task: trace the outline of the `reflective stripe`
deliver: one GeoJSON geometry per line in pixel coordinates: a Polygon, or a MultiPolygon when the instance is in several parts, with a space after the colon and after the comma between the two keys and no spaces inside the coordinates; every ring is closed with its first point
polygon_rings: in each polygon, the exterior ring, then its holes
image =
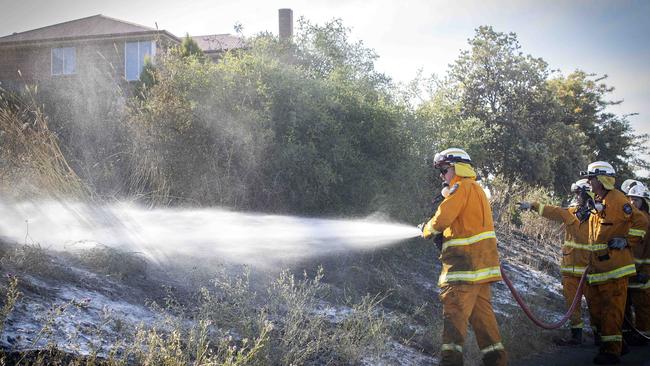
{"type": "Polygon", "coordinates": [[[586,269],[586,267],[570,266],[562,266],[561,268],[561,272],[564,273],[574,274],[578,275],[582,275],[586,269]]]}
{"type": "Polygon", "coordinates": [[[641,237],[645,236],[646,232],[645,230],[633,229],[631,228],[628,233],[628,235],[633,236],[637,236],[641,237]]]}
{"type": "Polygon", "coordinates": [[[576,243],[572,241],[565,241],[563,246],[579,249],[591,251],[595,251],[604,250],[608,249],[608,248],[607,244],[584,244],[576,243]]]}
{"type": "Polygon", "coordinates": [[[500,269],[497,265],[497,267],[491,267],[482,269],[475,271],[457,271],[449,272],[441,274],[439,281],[440,285],[450,281],[463,281],[474,282],[479,281],[490,278],[501,278],[500,273],[500,269]]]}
{"type": "Polygon", "coordinates": [[[461,246],[470,245],[485,239],[492,238],[496,238],[495,231],[488,231],[466,238],[457,238],[451,239],[443,243],[443,251],[451,246],[461,246]]]}
{"type": "Polygon", "coordinates": [[[639,289],[643,290],[650,289],[650,281],[649,281],[644,284],[636,282],[631,282],[628,284],[628,288],[633,289],[639,289]]]}
{"type": "Polygon", "coordinates": [[[538,207],[538,214],[541,215],[543,214],[543,212],[545,205],[540,203],[538,207]]]}
{"type": "Polygon", "coordinates": [[[448,344],[442,344],[441,350],[444,352],[445,351],[451,351],[462,352],[463,351],[462,346],[452,343],[448,344]]]}
{"type": "Polygon", "coordinates": [[[650,264],[650,259],[636,259],[635,257],[635,263],[638,264],[650,264]]]}
{"type": "Polygon", "coordinates": [[[601,336],[601,341],[604,342],[618,342],[622,341],[622,335],[618,335],[604,336],[605,335],[601,336]]]}
{"type": "Polygon", "coordinates": [[[636,273],[635,267],[634,263],[626,266],[618,268],[612,271],[601,273],[588,274],[588,281],[590,284],[607,281],[607,280],[619,278],[629,275],[632,275],[636,273]]]}
{"type": "Polygon", "coordinates": [[[499,342],[497,343],[492,345],[485,348],[481,349],[481,352],[484,356],[485,355],[490,352],[502,350],[504,350],[504,348],[501,342],[499,342]]]}

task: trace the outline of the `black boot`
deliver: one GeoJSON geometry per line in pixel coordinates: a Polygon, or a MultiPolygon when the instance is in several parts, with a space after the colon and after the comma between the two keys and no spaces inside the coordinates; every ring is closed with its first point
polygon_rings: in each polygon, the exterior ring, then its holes
{"type": "Polygon", "coordinates": [[[592,360],[594,364],[603,365],[620,364],[620,357],[614,354],[608,353],[598,353],[596,357],[592,360]]]}

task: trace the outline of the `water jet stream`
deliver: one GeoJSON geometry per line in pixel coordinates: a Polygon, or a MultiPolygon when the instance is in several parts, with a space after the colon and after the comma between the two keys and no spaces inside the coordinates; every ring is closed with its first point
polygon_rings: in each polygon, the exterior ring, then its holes
{"type": "Polygon", "coordinates": [[[213,257],[243,263],[262,263],[278,260],[292,260],[351,251],[365,250],[387,246],[420,235],[420,231],[413,226],[383,221],[376,218],[356,219],[324,219],[236,212],[221,208],[182,209],[176,208],[147,209],[137,205],[125,203],[97,206],[77,202],[45,201],[41,202],[0,203],[0,235],[19,243],[37,243],[44,247],[61,249],[81,243],[97,243],[126,250],[141,252],[154,261],[166,260],[178,255],[204,258],[213,257]]]}

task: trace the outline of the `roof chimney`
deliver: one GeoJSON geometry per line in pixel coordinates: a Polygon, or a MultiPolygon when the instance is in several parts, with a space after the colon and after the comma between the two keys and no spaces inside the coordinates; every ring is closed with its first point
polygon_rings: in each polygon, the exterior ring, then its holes
{"type": "Polygon", "coordinates": [[[278,9],[279,19],[279,38],[282,40],[290,39],[293,35],[293,13],[291,9],[284,8],[286,9],[278,9]]]}

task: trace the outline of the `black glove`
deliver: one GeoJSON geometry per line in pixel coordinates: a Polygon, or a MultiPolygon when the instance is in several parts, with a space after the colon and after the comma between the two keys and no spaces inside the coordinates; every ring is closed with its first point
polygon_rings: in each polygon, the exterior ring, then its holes
{"type": "Polygon", "coordinates": [[[610,239],[608,243],[607,244],[609,249],[620,249],[618,250],[625,248],[628,244],[627,245],[627,240],[624,238],[619,237],[615,237],[615,238],[610,239]]]}
{"type": "Polygon", "coordinates": [[[441,250],[442,252],[443,240],[443,234],[441,233],[437,233],[439,234],[434,235],[433,239],[434,243],[440,252],[441,250]]]}
{"type": "Polygon", "coordinates": [[[591,210],[585,205],[583,205],[576,210],[575,215],[578,220],[582,223],[588,220],[591,214],[591,210]]]}
{"type": "Polygon", "coordinates": [[[522,201],[524,202],[519,202],[517,203],[518,207],[519,210],[524,211],[531,210],[532,208],[532,204],[529,202],[522,201]]]}
{"type": "Polygon", "coordinates": [[[638,273],[636,277],[636,282],[643,284],[647,283],[650,278],[650,276],[646,273],[641,273],[638,273]]]}

